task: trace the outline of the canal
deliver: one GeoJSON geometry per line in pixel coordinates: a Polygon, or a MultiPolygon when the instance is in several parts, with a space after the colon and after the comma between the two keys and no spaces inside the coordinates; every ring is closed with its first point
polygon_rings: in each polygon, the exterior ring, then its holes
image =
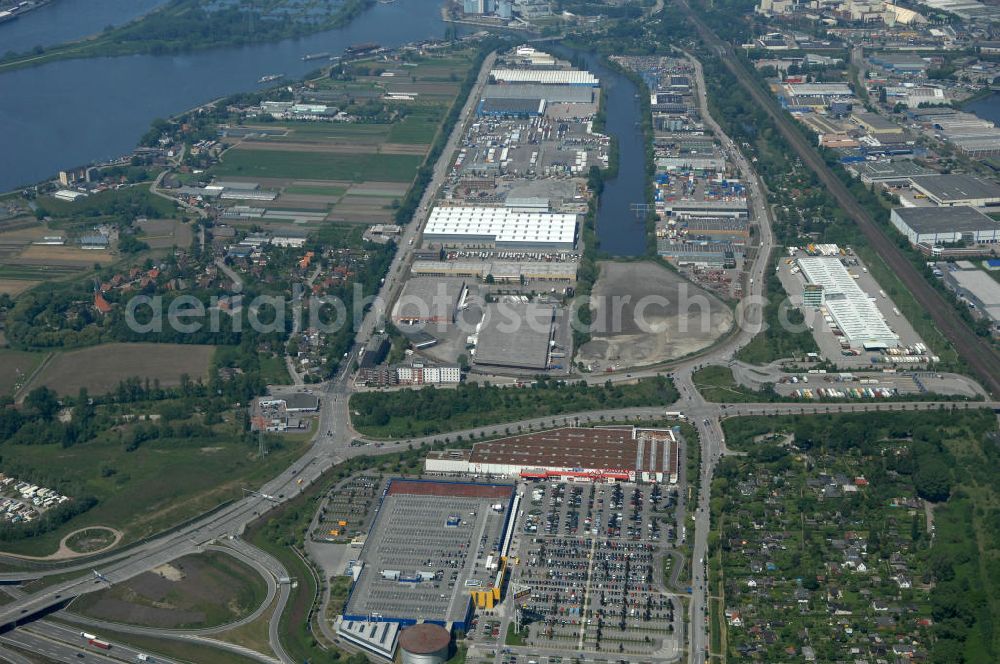
{"type": "Polygon", "coordinates": [[[616,140],[618,155],[618,175],[606,181],[598,209],[596,228],[600,250],[614,256],[635,256],[644,254],[647,240],[644,214],[636,215],[632,205],[646,203],[646,148],[642,128],[641,107],[638,88],[633,81],[606,65],[598,54],[565,47],[545,45],[559,57],[582,63],[600,79],[606,120],[604,131],[616,140]]]}
{"type": "Polygon", "coordinates": [[[991,121],[996,124],[1000,124],[1000,92],[994,92],[989,95],[971,102],[962,106],[962,110],[972,113],[985,120],[991,121]]]}

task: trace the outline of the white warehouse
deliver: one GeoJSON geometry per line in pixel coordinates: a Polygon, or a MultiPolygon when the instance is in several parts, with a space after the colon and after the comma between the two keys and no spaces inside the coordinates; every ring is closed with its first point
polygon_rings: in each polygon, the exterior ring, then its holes
{"type": "Polygon", "coordinates": [[[822,287],[822,303],[852,347],[870,349],[891,348],[899,345],[899,337],[889,327],[881,313],[869,297],[859,286],[837,257],[800,257],[797,262],[807,282],[822,287]]]}
{"type": "Polygon", "coordinates": [[[890,219],[892,223],[913,245],[922,244],[933,246],[946,243],[958,242],[979,243],[1000,243],[1000,223],[978,209],[968,206],[954,206],[952,207],[927,207],[897,208],[892,210],[890,219]]]}
{"type": "Polygon", "coordinates": [[[434,207],[423,232],[424,241],[450,246],[479,247],[517,249],[570,250],[575,247],[576,239],[577,215],[573,214],[526,211],[504,207],[434,207]]]}
{"type": "Polygon", "coordinates": [[[527,83],[551,85],[576,85],[594,87],[599,87],[599,80],[588,71],[544,69],[495,69],[490,72],[491,78],[497,82],[512,83],[527,83]]]}

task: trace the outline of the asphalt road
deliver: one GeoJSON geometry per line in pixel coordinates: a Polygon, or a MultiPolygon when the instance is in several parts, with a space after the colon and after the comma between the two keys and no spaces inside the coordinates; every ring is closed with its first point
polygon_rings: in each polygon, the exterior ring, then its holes
{"type": "Polygon", "coordinates": [[[737,56],[732,46],[721,40],[684,0],[678,0],[678,5],[694,23],[704,42],[718,53],[722,61],[758,105],[768,113],[781,133],[802,161],[814,171],[842,208],[854,219],[872,247],[898,277],[917,302],[931,317],[937,327],[990,391],[995,395],[1000,395],[1000,356],[989,346],[989,342],[979,337],[963,322],[954,309],[914,266],[832,171],[771,95],[766,93],[756,84],[754,76],[737,56]]]}
{"type": "MultiPolygon", "coordinates": [[[[703,564],[709,529],[709,492],[715,464],[726,451],[721,419],[745,415],[808,414],[942,408],[998,408],[998,402],[905,402],[716,404],[704,401],[692,381],[692,373],[706,364],[728,365],[736,352],[761,329],[764,273],[768,268],[772,242],[769,213],[762,183],[736,148],[707,114],[700,64],[696,66],[700,101],[707,125],[718,133],[730,158],[736,163],[749,187],[760,246],[745,285],[746,296],[738,311],[739,327],[730,337],[698,358],[691,358],[669,365],[680,396],[678,403],[652,407],[595,411],[538,418],[447,433],[453,439],[458,435],[468,438],[567,424],[660,419],[667,410],[683,410],[699,431],[702,459],[700,489],[693,506],[684,506],[694,553],[688,647],[690,662],[704,662],[707,642],[705,569],[703,564]]],[[[356,435],[351,429],[347,402],[352,390],[348,371],[343,371],[319,389],[322,397],[317,434],[311,448],[288,469],[244,497],[176,530],[126,549],[73,565],[33,572],[0,574],[0,580],[21,580],[74,571],[80,576],[17,598],[0,607],[0,624],[10,625],[77,595],[104,587],[90,572],[96,568],[115,584],[179,557],[202,550],[216,542],[227,541],[257,561],[257,566],[276,578],[281,572],[264,555],[236,539],[249,522],[304,490],[335,465],[357,455],[376,455],[445,438],[445,434],[381,445],[351,446],[356,435]]],[[[451,154],[473,109],[476,92],[472,92],[419,207],[415,221],[408,226],[380,293],[390,303],[399,289],[434,195],[446,176],[451,154]]],[[[53,649],[62,658],[68,645],[53,646],[60,639],[38,631],[51,629],[45,621],[0,636],[9,643],[32,642],[35,647],[53,649]]],[[[386,306],[375,306],[365,316],[356,334],[356,344],[344,359],[343,367],[352,366],[363,344],[382,323],[386,306]]],[[[281,611],[276,610],[268,632],[281,662],[292,662],[281,648],[278,621],[281,611]]],[[[290,591],[288,584],[277,584],[279,608],[283,607],[290,591]]],[[[484,83],[493,60],[491,55],[480,74],[479,85],[484,83]]],[[[207,635],[193,634],[191,638],[213,645],[207,635]]],[[[647,374],[663,373],[663,367],[645,370],[647,374]]]]}

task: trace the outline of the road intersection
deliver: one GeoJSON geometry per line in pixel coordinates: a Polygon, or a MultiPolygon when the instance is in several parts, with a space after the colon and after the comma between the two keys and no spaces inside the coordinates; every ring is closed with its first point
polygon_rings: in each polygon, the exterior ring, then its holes
{"type": "MultiPolygon", "coordinates": [[[[474,90],[466,103],[417,210],[414,222],[407,226],[376,301],[361,320],[352,349],[342,358],[342,370],[334,379],[316,387],[322,395],[316,436],[308,451],[280,475],[236,500],[177,528],[115,552],[89,558],[85,563],[0,574],[0,582],[12,583],[56,575],[62,580],[30,593],[12,593],[11,601],[0,607],[0,626],[17,628],[0,637],[0,643],[57,651],[57,662],[76,652],[66,645],[66,629],[36,617],[64,605],[69,599],[105,587],[91,572],[96,568],[113,583],[119,583],[177,558],[215,547],[228,549],[254,567],[268,582],[268,602],[240,625],[258,617],[273,602],[277,602],[269,626],[269,640],[276,657],[257,656],[258,661],[290,663],[294,661],[281,645],[279,621],[291,587],[279,581],[289,575],[279,561],[239,539],[247,525],[322,479],[329,470],[355,456],[379,454],[444,441],[444,435],[362,445],[351,444],[360,437],[351,428],[348,401],[353,389],[350,372],[367,340],[384,325],[385,311],[400,289],[433,199],[447,174],[450,159],[478,98],[474,90]]],[[[533,418],[448,433],[450,439],[503,435],[506,430],[525,430],[579,423],[663,420],[666,411],[682,410],[698,431],[702,463],[695,505],[686,508],[693,522],[690,606],[686,649],[690,663],[701,664],[706,658],[708,635],[706,614],[707,592],[705,561],[710,525],[709,499],[714,468],[726,451],[722,419],[741,416],[865,412],[951,408],[1000,408],[996,401],[956,402],[756,403],[728,404],[707,402],[694,384],[694,372],[707,365],[729,366],[738,351],[762,330],[765,276],[773,246],[770,214],[763,184],[739,150],[709,115],[701,65],[693,58],[703,119],[722,141],[726,153],[748,183],[758,241],[754,261],[746,275],[745,296],[737,311],[737,328],[724,341],[696,357],[684,359],[665,366],[633,372],[629,379],[653,374],[669,374],[680,394],[677,403],[640,408],[612,409],[533,418]]],[[[182,639],[219,646],[211,637],[212,629],[171,633],[114,625],[115,631],[182,639]]],[[[477,85],[485,85],[493,60],[492,54],[484,63],[477,85]]],[[[74,622],[111,629],[110,625],[73,617],[74,622]]],[[[0,650],[0,658],[19,663],[18,654],[0,650]]],[[[604,382],[608,376],[591,376],[587,380],[604,382]]]]}

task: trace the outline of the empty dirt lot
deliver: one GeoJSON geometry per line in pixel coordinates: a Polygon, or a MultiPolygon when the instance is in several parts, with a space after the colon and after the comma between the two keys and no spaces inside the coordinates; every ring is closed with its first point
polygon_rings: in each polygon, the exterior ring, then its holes
{"type": "Polygon", "coordinates": [[[133,377],[152,382],[157,379],[162,387],[179,385],[182,374],[187,374],[192,381],[206,377],[215,346],[202,345],[168,344],[112,343],[57,354],[33,380],[30,389],[45,385],[61,395],[76,395],[81,387],[86,387],[91,395],[103,394],[115,389],[122,380],[133,377]]]}
{"type": "Polygon", "coordinates": [[[599,371],[609,367],[626,368],[655,364],[684,356],[709,346],[732,327],[734,320],[731,310],[718,298],[664,267],[651,262],[622,263],[602,262],[600,276],[594,287],[592,304],[594,327],[591,340],[580,349],[577,360],[599,371]]]}

